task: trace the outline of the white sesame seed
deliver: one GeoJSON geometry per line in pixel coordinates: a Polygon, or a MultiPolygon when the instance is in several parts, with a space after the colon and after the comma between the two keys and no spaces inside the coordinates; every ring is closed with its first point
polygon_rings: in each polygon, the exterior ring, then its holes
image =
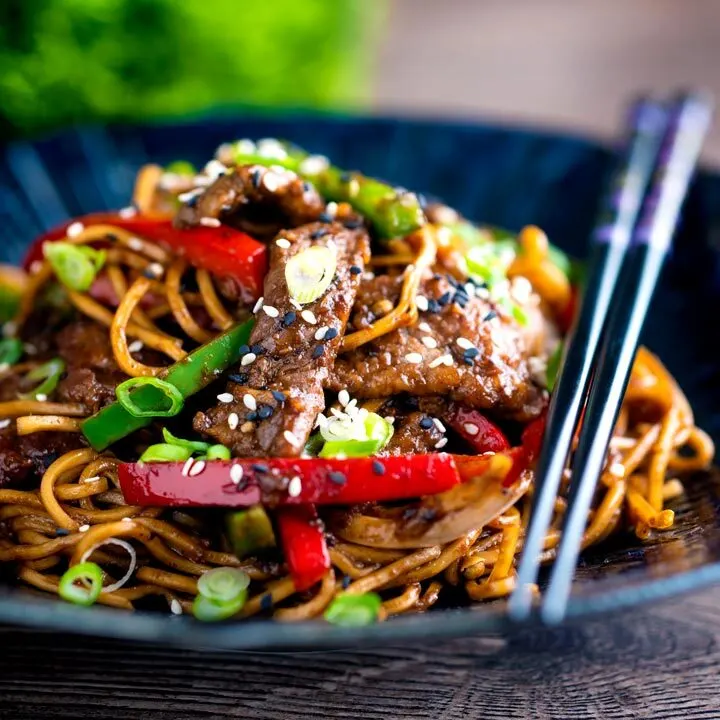
{"type": "Polygon", "coordinates": [[[331,414],[336,417],[342,419],[344,419],[348,417],[346,413],[334,407],[333,406],[330,410],[331,414]]]}
{"type": "Polygon", "coordinates": [[[336,215],[338,208],[338,206],[336,202],[329,202],[326,206],[326,213],[332,217],[336,215]]]}
{"type": "Polygon", "coordinates": [[[170,605],[170,610],[173,615],[182,615],[182,611],[183,612],[181,603],[175,598],[172,598],[170,605]]]}
{"type": "Polygon", "coordinates": [[[427,322],[422,322],[417,325],[419,330],[423,332],[429,333],[433,332],[430,326],[427,322]]]}
{"type": "Polygon", "coordinates": [[[257,357],[255,353],[250,352],[243,356],[241,360],[241,366],[246,366],[252,363],[256,360],[256,356],[257,357]]]}
{"type": "Polygon", "coordinates": [[[139,252],[143,250],[144,244],[139,238],[135,237],[130,237],[127,242],[129,248],[134,251],[139,252]]]}
{"type": "Polygon", "coordinates": [[[281,160],[285,159],[287,156],[287,152],[284,146],[275,138],[263,138],[258,141],[257,146],[257,154],[265,158],[281,160]]]}
{"type": "Polygon", "coordinates": [[[205,166],[203,170],[206,175],[213,177],[218,177],[222,175],[226,174],[227,170],[226,166],[221,162],[215,159],[211,159],[205,166]]]}
{"type": "Polygon", "coordinates": [[[180,474],[185,477],[188,477],[189,473],[190,472],[195,461],[191,456],[185,463],[180,474]]]}
{"type": "Polygon", "coordinates": [[[83,483],[91,483],[100,480],[100,476],[91,476],[93,477],[89,477],[82,480],[83,483]]]}
{"type": "Polygon", "coordinates": [[[421,363],[423,359],[422,354],[417,352],[412,352],[405,355],[405,360],[410,363],[415,364],[421,363]]]}
{"type": "Polygon", "coordinates": [[[267,190],[272,193],[278,190],[282,183],[280,177],[275,173],[270,171],[266,171],[262,179],[262,183],[267,190]]]}
{"type": "Polygon", "coordinates": [[[317,340],[323,340],[328,330],[328,326],[322,326],[315,332],[314,337],[317,340]]]}
{"type": "Polygon", "coordinates": [[[301,317],[308,323],[312,325],[317,324],[317,320],[313,312],[309,310],[303,310],[301,313],[301,317]]]}
{"type": "Polygon", "coordinates": [[[82,533],[89,531],[90,527],[90,525],[88,524],[82,524],[78,529],[79,532],[84,532],[82,533]]]}
{"type": "Polygon", "coordinates": [[[329,166],[329,161],[327,157],[320,155],[310,155],[301,161],[298,167],[299,172],[304,175],[316,175],[326,170],[329,166]]]}
{"type": "Polygon", "coordinates": [[[235,150],[238,154],[247,155],[254,154],[256,151],[256,145],[252,140],[248,139],[240,139],[235,144],[235,150]]]}
{"type": "Polygon", "coordinates": [[[163,276],[165,270],[163,266],[159,262],[155,262],[148,265],[145,271],[151,274],[156,278],[159,278],[163,276]]]}
{"type": "Polygon", "coordinates": [[[208,187],[214,182],[214,178],[212,178],[206,175],[201,174],[193,177],[192,183],[197,187],[208,187]]]}
{"type": "Polygon", "coordinates": [[[7,428],[11,423],[11,419],[8,418],[0,420],[0,430],[7,428]]]}
{"type": "Polygon", "coordinates": [[[290,241],[285,238],[278,238],[275,242],[275,244],[279,247],[283,249],[288,249],[291,245],[290,241]]]}
{"type": "Polygon", "coordinates": [[[283,433],[284,439],[289,443],[294,446],[299,446],[300,444],[298,438],[290,431],[286,429],[283,433]]]}
{"type": "Polygon", "coordinates": [[[295,476],[289,481],[287,492],[290,497],[298,497],[302,490],[302,484],[301,480],[299,476],[295,476]]]}
{"type": "Polygon", "coordinates": [[[197,476],[203,472],[206,466],[205,461],[201,460],[197,460],[187,474],[191,477],[197,476]]]}
{"type": "Polygon", "coordinates": [[[253,314],[257,314],[262,307],[263,305],[264,297],[260,297],[255,304],[253,308],[253,314]]]}
{"type": "Polygon", "coordinates": [[[136,353],[141,351],[144,347],[144,343],[140,340],[136,340],[128,345],[128,351],[132,353],[136,353]]]}
{"type": "Polygon", "coordinates": [[[429,306],[428,301],[426,297],[422,295],[418,295],[416,298],[416,305],[418,309],[423,312],[427,311],[429,306]]]}
{"type": "Polygon", "coordinates": [[[490,299],[490,293],[488,289],[481,287],[476,287],[475,294],[478,298],[486,300],[490,299]]]}
{"type": "Polygon", "coordinates": [[[434,369],[444,364],[444,356],[439,356],[433,360],[429,363],[429,367],[434,369]]]}
{"type": "Polygon", "coordinates": [[[262,309],[266,315],[272,318],[277,318],[279,315],[279,310],[273,306],[268,305],[264,305],[262,309]]]}
{"type": "Polygon", "coordinates": [[[243,397],[243,403],[248,409],[253,411],[257,409],[257,403],[255,398],[251,393],[246,393],[243,397]]]}
{"type": "Polygon", "coordinates": [[[231,481],[235,484],[239,484],[243,478],[244,472],[242,465],[234,464],[230,469],[230,477],[231,481]]]}
{"type": "Polygon", "coordinates": [[[40,402],[46,402],[48,398],[47,394],[42,393],[38,393],[40,394],[35,395],[35,399],[40,402]]]}
{"type": "Polygon", "coordinates": [[[447,366],[452,366],[453,364],[453,359],[452,355],[448,354],[446,354],[440,357],[442,364],[443,364],[447,366]]]}
{"type": "Polygon", "coordinates": [[[133,522],[133,518],[129,517],[123,517],[121,521],[127,523],[131,523],[133,522]]]}
{"type": "Polygon", "coordinates": [[[474,347],[473,343],[468,339],[464,337],[458,337],[456,340],[457,345],[461,348],[466,350],[474,347]]]}
{"type": "Polygon", "coordinates": [[[617,462],[614,463],[612,463],[608,469],[608,472],[612,475],[619,478],[624,478],[626,470],[624,464],[617,462]]]}
{"type": "Polygon", "coordinates": [[[350,401],[349,393],[346,389],[342,389],[338,394],[338,401],[343,407],[347,406],[350,401]]]}
{"type": "Polygon", "coordinates": [[[221,226],[221,222],[218,218],[208,217],[204,217],[200,218],[200,225],[208,227],[216,228],[221,226]]]}
{"type": "Polygon", "coordinates": [[[441,433],[445,433],[446,432],[446,428],[439,418],[435,417],[434,419],[433,417],[433,422],[436,427],[441,433]]]}
{"type": "Polygon", "coordinates": [[[618,449],[630,449],[635,446],[637,441],[633,438],[619,436],[617,437],[613,437],[610,442],[611,447],[618,449]]]}
{"type": "Polygon", "coordinates": [[[197,196],[201,195],[204,191],[200,188],[194,188],[194,189],[184,192],[178,195],[177,198],[180,202],[184,203],[188,202],[197,196]]]}
{"type": "Polygon", "coordinates": [[[532,294],[533,290],[532,286],[528,279],[519,275],[513,279],[511,287],[511,295],[519,304],[527,304],[532,294]]]}
{"type": "Polygon", "coordinates": [[[385,416],[384,419],[385,421],[392,425],[395,421],[395,417],[393,416],[387,415],[389,416],[385,416]]]}
{"type": "Polygon", "coordinates": [[[227,422],[228,422],[228,427],[232,430],[237,429],[239,422],[239,417],[237,413],[233,412],[229,414],[227,422]]]}
{"type": "Polygon", "coordinates": [[[227,404],[233,402],[234,398],[232,394],[227,392],[217,395],[217,400],[222,403],[227,404]]]}
{"type": "Polygon", "coordinates": [[[355,399],[349,400],[349,395],[348,397],[348,401],[345,405],[345,409],[346,413],[351,414],[353,414],[353,409],[354,411],[357,407],[357,399],[355,399]]]}
{"type": "Polygon", "coordinates": [[[290,298],[289,301],[292,306],[297,310],[300,311],[302,310],[302,306],[299,302],[292,298],[290,298]]]}
{"type": "Polygon", "coordinates": [[[421,339],[422,343],[429,349],[433,349],[437,348],[438,344],[434,337],[428,336],[423,336],[421,339]]]}
{"type": "Polygon", "coordinates": [[[253,422],[247,421],[240,426],[240,431],[245,434],[250,433],[254,429],[254,425],[253,422]]]}
{"type": "Polygon", "coordinates": [[[77,221],[70,224],[66,230],[66,234],[68,238],[73,238],[79,236],[85,229],[84,225],[80,222],[77,221]]]}
{"type": "Polygon", "coordinates": [[[137,214],[137,210],[132,206],[128,206],[121,209],[118,214],[121,218],[126,219],[133,217],[137,214]]]}
{"type": "Polygon", "coordinates": [[[440,449],[446,446],[448,442],[448,438],[444,437],[443,437],[436,443],[434,447],[437,449],[440,449]]]}
{"type": "Polygon", "coordinates": [[[479,427],[473,423],[463,423],[463,428],[468,435],[474,436],[479,433],[479,427]]]}

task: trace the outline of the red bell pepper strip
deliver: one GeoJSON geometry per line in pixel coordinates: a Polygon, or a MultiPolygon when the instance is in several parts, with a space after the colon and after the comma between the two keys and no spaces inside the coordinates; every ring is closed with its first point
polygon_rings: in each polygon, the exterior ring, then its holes
{"type": "Polygon", "coordinates": [[[569,301],[563,310],[558,314],[556,319],[559,330],[563,335],[567,334],[571,327],[579,307],[580,299],[580,288],[576,285],[572,285],[569,301]]]}
{"type": "Polygon", "coordinates": [[[527,469],[533,464],[540,452],[545,428],[546,416],[544,412],[543,414],[528,424],[524,429],[521,436],[521,446],[508,451],[513,455],[514,460],[513,465],[503,483],[504,487],[509,487],[515,483],[521,472],[527,469]]]}
{"type": "Polygon", "coordinates": [[[452,402],[444,417],[450,426],[479,454],[490,451],[495,452],[501,452],[510,448],[510,443],[502,431],[479,411],[452,402]]]}
{"type": "Polygon", "coordinates": [[[138,215],[126,219],[115,213],[95,213],[77,218],[35,240],[24,259],[24,269],[29,269],[32,263],[43,258],[42,246],[46,242],[64,238],[71,222],[81,222],[85,227],[101,224],[109,224],[125,230],[137,236],[163,245],[177,254],[185,257],[192,265],[206,270],[219,278],[230,278],[238,290],[240,297],[247,302],[257,299],[261,294],[267,267],[267,254],[266,247],[246,234],[227,226],[213,227],[200,226],[188,229],[176,229],[168,218],[150,218],[138,215]]]}
{"type": "MultiPolygon", "coordinates": [[[[462,482],[452,455],[443,453],[423,455],[339,459],[335,458],[293,458],[236,459],[229,461],[208,461],[201,472],[191,477],[183,474],[183,463],[145,463],[123,464],[119,466],[119,480],[126,502],[132,505],[169,506],[244,507],[260,503],[267,507],[308,504],[329,505],[347,505],[373,501],[378,502],[406,499],[443,492],[462,482]],[[232,465],[242,467],[242,478],[235,484],[231,478],[232,465]]],[[[236,479],[240,471],[234,471],[236,479]]]]}
{"type": "Polygon", "coordinates": [[[330,568],[330,556],[326,542],[322,523],[319,519],[315,507],[311,505],[299,505],[280,509],[277,514],[277,520],[284,556],[297,590],[302,591],[309,589],[323,578],[330,568]]]}

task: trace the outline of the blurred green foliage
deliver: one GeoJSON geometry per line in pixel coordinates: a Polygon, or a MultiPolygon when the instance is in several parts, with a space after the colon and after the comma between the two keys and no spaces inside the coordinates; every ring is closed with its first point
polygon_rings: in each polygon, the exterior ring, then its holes
{"type": "Polygon", "coordinates": [[[70,123],[100,120],[137,120],[182,115],[241,104],[269,107],[341,107],[361,102],[366,95],[366,63],[383,0],[0,0],[0,129],[4,135],[27,134],[70,123]]]}

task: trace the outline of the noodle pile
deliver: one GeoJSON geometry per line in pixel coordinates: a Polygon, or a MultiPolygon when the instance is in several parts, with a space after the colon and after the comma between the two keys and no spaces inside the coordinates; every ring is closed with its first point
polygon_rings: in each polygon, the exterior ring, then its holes
{"type": "MultiPolygon", "coordinates": [[[[518,503],[484,527],[477,528],[448,544],[409,550],[374,548],[329,537],[332,567],[320,584],[307,593],[297,593],[282,564],[251,559],[239,560],[221,540],[216,513],[126,506],[118,482],[118,460],[112,453],[81,449],[64,454],[50,465],[36,490],[0,489],[0,563],[15,563],[17,579],[39,590],[57,594],[60,578],[68,566],[89,559],[103,567],[105,588],[121,585],[98,596],[101,604],[126,609],[149,607],[148,598],[157,597],[174,613],[190,613],[199,575],[215,567],[238,567],[251,578],[250,595],[239,616],[269,615],[282,622],[319,617],[338,593],[380,592],[383,600],[381,617],[428,610],[448,586],[462,588],[472,602],[504,597],[515,588],[515,564],[529,520],[531,489],[518,503]]],[[[119,303],[114,309],[85,293],[70,290],[67,297],[78,313],[107,328],[117,366],[129,377],[156,376],[167,366],[146,364],[138,359],[138,347],[150,348],[166,358],[168,365],[187,356],[186,343],[203,344],[239,321],[237,309],[230,309],[217,291],[212,276],[154,244],[109,224],[84,228],[66,240],[76,244],[103,243],[107,248],[106,274],[119,303]],[[214,332],[200,325],[191,309],[201,308],[212,321],[214,332]],[[183,336],[171,335],[158,324],[171,317],[183,336]]],[[[684,492],[678,476],[707,467],[714,455],[712,440],[695,426],[691,407],[671,376],[653,355],[641,348],[612,442],[607,465],[600,479],[582,545],[595,545],[620,528],[632,527],[640,539],[673,526],[673,513],[665,504],[684,492]]],[[[417,319],[416,295],[422,275],[430,268],[451,266],[456,249],[435,226],[429,225],[407,238],[390,244],[391,254],[373,258],[373,267],[405,265],[402,292],[397,306],[368,328],[346,335],[343,346],[345,352],[417,319]]],[[[549,307],[567,304],[570,288],[567,280],[547,259],[547,239],[535,228],[527,228],[520,237],[522,251],[508,274],[526,277],[549,307]]],[[[82,405],[26,400],[0,402],[0,418],[16,418],[18,435],[48,431],[79,432],[79,421],[91,413],[82,405]]],[[[33,311],[39,295],[54,276],[46,260],[33,269],[16,323],[20,328],[33,311]]],[[[553,560],[566,503],[562,495],[556,501],[553,525],[545,541],[543,561],[553,560]]],[[[147,211],[153,205],[147,195],[157,182],[149,169],[142,174],[136,204],[147,211]]],[[[3,371],[22,374],[33,368],[31,361],[3,371]]]]}

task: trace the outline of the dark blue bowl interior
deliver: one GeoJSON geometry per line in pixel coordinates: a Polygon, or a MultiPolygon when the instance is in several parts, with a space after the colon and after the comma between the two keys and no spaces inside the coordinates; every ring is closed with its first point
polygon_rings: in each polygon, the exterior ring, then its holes
{"type": "MultiPolygon", "coordinates": [[[[263,117],[250,116],[168,125],[75,130],[33,143],[14,144],[3,149],[0,165],[0,262],[18,262],[29,240],[72,215],[128,205],[135,170],[147,161],[163,164],[182,158],[202,166],[221,142],[242,137],[282,137],[332,158],[337,165],[365,172],[446,201],[474,220],[516,229],[529,222],[542,226],[557,245],[577,256],[582,256],[605,179],[614,162],[614,152],[582,139],[505,127],[400,119],[297,116],[263,117]]],[[[703,171],[694,183],[672,254],[645,328],[645,343],[663,359],[688,394],[700,425],[720,441],[720,365],[716,360],[718,343],[713,321],[718,304],[720,219],[720,177],[703,171]]],[[[342,630],[318,622],[292,626],[262,622],[220,627],[201,626],[189,619],[139,613],[132,615],[97,608],[87,611],[15,590],[0,588],[0,620],[88,633],[210,647],[311,647],[502,630],[505,620],[501,603],[466,609],[451,609],[398,620],[362,630],[342,630]]],[[[687,500],[677,506],[678,527],[654,544],[642,545],[625,536],[585,555],[570,610],[575,615],[621,607],[720,580],[720,519],[716,479],[707,476],[691,483],[687,500]]]]}

